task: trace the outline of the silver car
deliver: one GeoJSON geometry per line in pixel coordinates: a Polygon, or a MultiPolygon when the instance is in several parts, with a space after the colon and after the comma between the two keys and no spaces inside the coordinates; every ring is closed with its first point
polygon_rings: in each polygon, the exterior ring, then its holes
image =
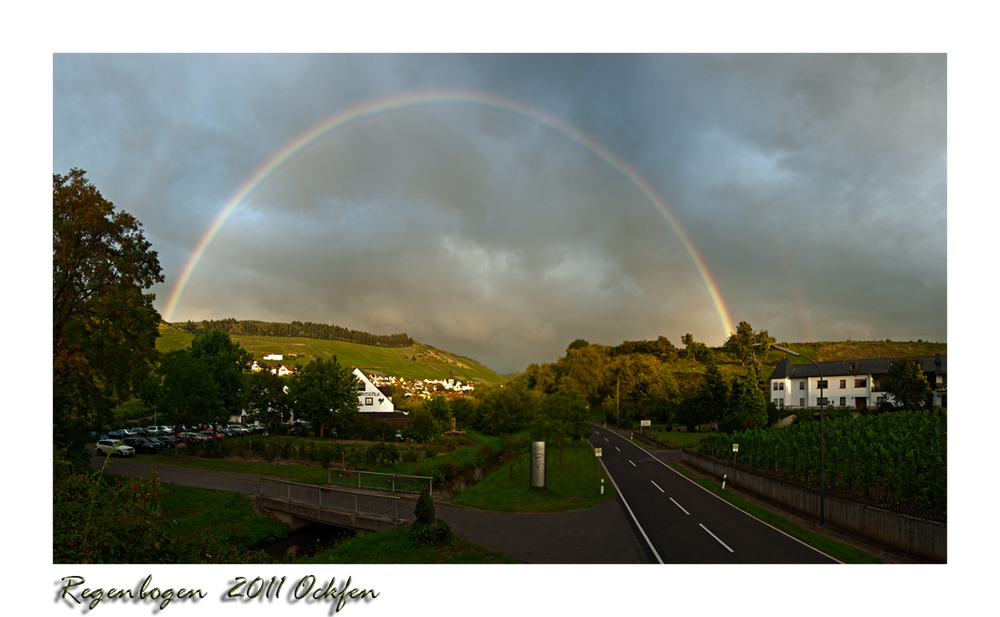
{"type": "Polygon", "coordinates": [[[96,445],[96,450],[98,454],[107,456],[113,454],[122,457],[127,457],[134,456],[135,452],[134,448],[125,444],[111,440],[99,440],[96,445]]]}

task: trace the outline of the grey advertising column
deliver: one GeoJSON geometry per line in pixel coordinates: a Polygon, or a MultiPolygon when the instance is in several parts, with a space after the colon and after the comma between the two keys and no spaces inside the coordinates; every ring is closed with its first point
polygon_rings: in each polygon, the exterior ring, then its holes
{"type": "Polygon", "coordinates": [[[536,441],[531,443],[531,487],[545,487],[545,442],[540,441],[536,441]]]}

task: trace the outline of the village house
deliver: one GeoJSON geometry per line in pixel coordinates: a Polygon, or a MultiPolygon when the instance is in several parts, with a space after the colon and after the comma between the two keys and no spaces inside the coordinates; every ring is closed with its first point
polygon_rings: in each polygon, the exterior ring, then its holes
{"type": "MultiPolygon", "coordinates": [[[[822,405],[858,409],[877,407],[886,402],[898,404],[882,387],[882,383],[892,363],[903,360],[899,358],[885,358],[820,362],[816,364],[792,365],[786,357],[776,367],[770,377],[770,400],[779,407],[798,408],[816,408],[822,405]]],[[[938,355],[932,356],[909,358],[919,364],[933,391],[933,407],[947,407],[947,356],[938,355]]]]}

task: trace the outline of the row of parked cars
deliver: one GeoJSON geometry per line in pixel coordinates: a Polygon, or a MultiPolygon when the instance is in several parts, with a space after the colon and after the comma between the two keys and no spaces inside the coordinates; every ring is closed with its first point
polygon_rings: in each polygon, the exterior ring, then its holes
{"type": "Polygon", "coordinates": [[[201,429],[194,427],[151,426],[144,428],[122,429],[111,431],[104,435],[97,435],[96,451],[97,455],[114,455],[124,457],[133,456],[136,452],[153,454],[163,449],[175,447],[178,443],[182,447],[187,443],[242,436],[255,432],[263,432],[263,427],[256,425],[231,424],[226,427],[201,429]]]}

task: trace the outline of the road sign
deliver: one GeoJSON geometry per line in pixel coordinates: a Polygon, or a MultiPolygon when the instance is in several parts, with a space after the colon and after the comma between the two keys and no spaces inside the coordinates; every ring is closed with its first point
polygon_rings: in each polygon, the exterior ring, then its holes
{"type": "Polygon", "coordinates": [[[595,448],[595,456],[598,457],[602,457],[602,448],[595,448]]]}
{"type": "Polygon", "coordinates": [[[734,443],[733,446],[733,451],[734,453],[738,452],[739,445],[736,443],[734,443]]]}
{"type": "Polygon", "coordinates": [[[641,426],[646,427],[651,426],[651,420],[641,420],[640,422],[641,426]]]}

